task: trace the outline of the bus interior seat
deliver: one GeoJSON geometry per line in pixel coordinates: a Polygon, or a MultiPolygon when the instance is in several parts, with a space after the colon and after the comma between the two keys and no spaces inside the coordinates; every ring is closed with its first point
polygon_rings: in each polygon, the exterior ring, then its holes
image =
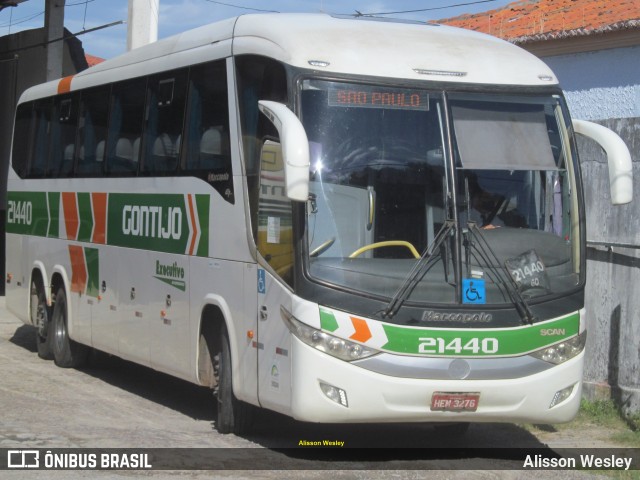
{"type": "Polygon", "coordinates": [[[149,169],[155,172],[174,172],[177,166],[177,159],[176,150],[173,142],[167,133],[162,133],[155,139],[152,151],[152,161],[149,169]]]}
{"type": "Polygon", "coordinates": [[[95,161],[98,162],[103,162],[104,160],[105,148],[105,142],[106,141],[102,140],[97,144],[96,148],[95,161]]]}
{"type": "Polygon", "coordinates": [[[66,172],[70,172],[73,167],[75,148],[75,144],[71,143],[66,145],[63,152],[63,156],[62,163],[59,170],[61,173],[66,172]]]}
{"type": "Polygon", "coordinates": [[[140,137],[136,137],[134,141],[132,143],[132,159],[131,159],[134,164],[134,168],[137,168],[137,164],[139,163],[140,155],[140,147],[141,141],[140,137]]]}
{"type": "Polygon", "coordinates": [[[222,132],[223,127],[210,127],[203,133],[200,144],[200,151],[197,164],[194,168],[199,169],[217,169],[225,167],[224,162],[225,148],[224,141],[225,137],[222,132]]]}
{"type": "Polygon", "coordinates": [[[130,140],[126,138],[120,138],[116,143],[114,159],[113,160],[113,171],[130,171],[135,170],[135,166],[133,162],[133,148],[130,140]]]}

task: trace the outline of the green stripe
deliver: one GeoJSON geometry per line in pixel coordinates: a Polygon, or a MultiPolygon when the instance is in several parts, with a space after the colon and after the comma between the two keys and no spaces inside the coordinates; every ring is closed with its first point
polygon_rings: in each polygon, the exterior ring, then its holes
{"type": "Polygon", "coordinates": [[[95,297],[99,296],[99,250],[95,248],[84,248],[85,259],[87,267],[88,275],[86,293],[88,296],[95,297]]]}
{"type": "Polygon", "coordinates": [[[209,236],[209,230],[208,226],[209,222],[210,196],[202,194],[195,194],[195,202],[198,214],[199,222],[200,223],[199,228],[201,232],[200,240],[195,253],[198,256],[208,256],[209,236]]]}
{"type": "MultiPolygon", "coordinates": [[[[579,333],[580,317],[578,312],[565,317],[522,327],[494,329],[443,329],[408,327],[381,323],[389,341],[380,348],[391,353],[446,357],[502,357],[523,355],[572,337],[579,333]],[[483,346],[489,347],[490,352],[483,351],[483,346]],[[419,348],[423,345],[423,351],[419,348]]],[[[320,306],[320,323],[323,331],[334,332],[338,329],[338,323],[333,312],[320,306]]],[[[366,320],[371,323],[376,320],[366,320]]]]}
{"type": "Polygon", "coordinates": [[[512,356],[525,354],[574,336],[579,333],[579,315],[577,313],[566,317],[529,326],[509,329],[433,329],[409,328],[386,324],[382,325],[389,340],[382,348],[388,351],[409,354],[420,354],[420,345],[430,341],[429,339],[436,339],[436,345],[429,350],[438,350],[439,341],[445,346],[443,351],[437,351],[436,356],[476,357],[489,356],[512,356]],[[496,340],[498,348],[496,352],[486,353],[479,349],[475,351],[476,338],[479,346],[484,342],[496,340]],[[542,330],[550,330],[563,331],[563,334],[542,335],[542,330]],[[458,340],[461,348],[457,346],[458,340]]]}
{"type": "Polygon", "coordinates": [[[48,200],[49,216],[49,226],[47,234],[48,237],[57,238],[59,237],[59,221],[60,199],[60,192],[48,192],[47,195],[48,200]]]}
{"type": "Polygon", "coordinates": [[[320,321],[322,330],[329,332],[333,332],[339,328],[338,323],[334,315],[331,311],[324,309],[320,306],[320,321]]]}
{"type": "MultiPolygon", "coordinates": [[[[108,195],[106,235],[108,245],[177,254],[186,254],[190,230],[189,225],[190,213],[184,194],[158,194],[112,193],[108,195]]],[[[60,192],[18,192],[12,191],[7,194],[8,201],[6,231],[11,233],[55,238],[59,238],[60,208],[60,192]]],[[[210,194],[195,194],[194,199],[194,206],[197,210],[199,224],[200,240],[196,246],[195,255],[205,257],[209,255],[210,232],[209,234],[210,194]]],[[[94,224],[91,205],[91,193],[79,192],[77,196],[80,222],[77,241],[90,242],[94,224]]]]}
{"type": "Polygon", "coordinates": [[[93,223],[90,193],[77,193],[78,206],[79,218],[80,222],[77,240],[81,242],[91,242],[91,235],[93,227],[93,223]]]}
{"type": "Polygon", "coordinates": [[[46,196],[44,192],[7,192],[6,233],[42,236],[46,236],[49,219],[47,207],[46,196]]]}
{"type": "Polygon", "coordinates": [[[186,282],[184,281],[166,277],[155,276],[153,277],[157,279],[182,291],[186,291],[186,282]]]}

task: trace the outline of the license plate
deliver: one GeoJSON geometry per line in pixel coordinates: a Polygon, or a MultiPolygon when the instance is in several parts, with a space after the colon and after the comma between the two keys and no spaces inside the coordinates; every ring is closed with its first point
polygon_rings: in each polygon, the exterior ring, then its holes
{"type": "Polygon", "coordinates": [[[431,404],[431,411],[452,411],[456,412],[467,411],[476,411],[479,403],[480,393],[458,393],[436,392],[432,395],[431,404]]]}

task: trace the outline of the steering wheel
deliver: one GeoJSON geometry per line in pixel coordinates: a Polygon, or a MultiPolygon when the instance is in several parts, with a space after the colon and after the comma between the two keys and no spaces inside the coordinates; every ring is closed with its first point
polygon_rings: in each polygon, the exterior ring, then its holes
{"type": "Polygon", "coordinates": [[[334,243],[336,239],[335,237],[332,237],[321,244],[311,251],[309,254],[310,257],[316,257],[320,255],[330,248],[334,243]]]}
{"type": "Polygon", "coordinates": [[[420,258],[420,255],[413,245],[409,241],[395,240],[393,241],[388,241],[378,242],[366,245],[358,249],[348,256],[350,258],[354,258],[360,255],[365,252],[376,248],[394,246],[403,246],[409,249],[414,257],[415,259],[420,258]]]}

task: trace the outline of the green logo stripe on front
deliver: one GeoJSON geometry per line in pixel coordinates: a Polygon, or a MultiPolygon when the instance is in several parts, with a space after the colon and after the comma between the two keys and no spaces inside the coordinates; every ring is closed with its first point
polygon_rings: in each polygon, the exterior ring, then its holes
{"type": "Polygon", "coordinates": [[[574,314],[563,318],[529,326],[510,329],[459,329],[455,330],[441,329],[427,329],[409,328],[386,324],[382,325],[389,340],[382,348],[387,351],[409,354],[423,354],[437,356],[460,356],[464,357],[503,356],[512,356],[525,354],[574,336],[579,333],[579,314],[574,314]]]}
{"type": "Polygon", "coordinates": [[[320,310],[320,321],[322,330],[328,331],[329,332],[333,332],[335,331],[340,327],[335,317],[332,312],[325,309],[321,307],[320,310]]]}
{"type": "Polygon", "coordinates": [[[357,334],[356,326],[352,321],[366,322],[369,333],[369,339],[361,343],[386,352],[410,355],[421,355],[437,357],[503,357],[523,355],[560,342],[579,334],[580,317],[577,313],[561,318],[521,327],[493,329],[445,329],[410,327],[389,324],[369,319],[357,319],[330,309],[320,306],[320,326],[323,331],[337,334],[342,322],[345,330],[353,329],[357,334]],[[348,325],[338,317],[350,319],[348,325]]]}

